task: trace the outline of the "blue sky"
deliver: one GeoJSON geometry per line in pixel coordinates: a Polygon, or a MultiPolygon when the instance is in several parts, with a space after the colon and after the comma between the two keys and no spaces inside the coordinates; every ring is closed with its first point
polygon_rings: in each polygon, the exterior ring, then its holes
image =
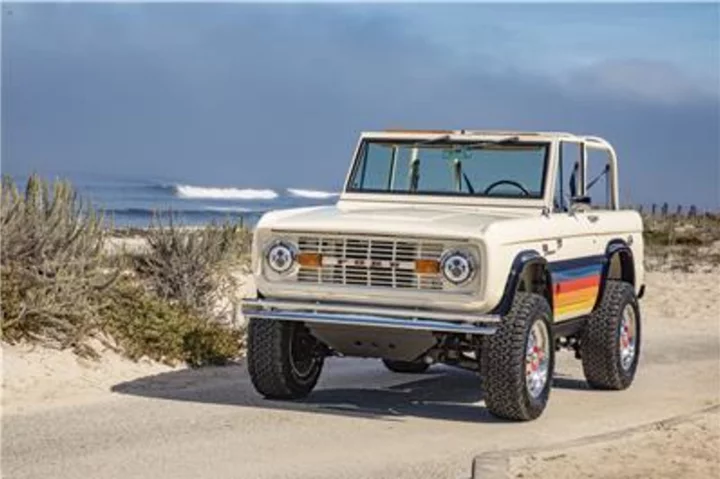
{"type": "Polygon", "coordinates": [[[208,185],[339,189],[359,131],[389,127],[551,129],[603,135],[616,145],[621,161],[622,200],[635,203],[669,202],[715,207],[719,206],[720,162],[720,7],[716,4],[393,5],[79,4],[4,4],[2,22],[2,169],[15,174],[35,170],[47,174],[89,172],[208,185]]]}

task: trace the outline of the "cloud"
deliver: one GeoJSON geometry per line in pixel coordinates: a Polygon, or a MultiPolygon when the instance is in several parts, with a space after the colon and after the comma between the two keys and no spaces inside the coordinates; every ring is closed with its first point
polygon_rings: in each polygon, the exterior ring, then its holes
{"type": "Polygon", "coordinates": [[[459,62],[425,32],[414,28],[402,12],[377,9],[360,16],[337,6],[157,5],[64,5],[55,7],[25,6],[22,24],[3,24],[3,167],[13,170],[76,170],[156,176],[181,182],[279,189],[300,184],[336,191],[341,185],[357,135],[361,130],[394,127],[508,128],[562,130],[604,135],[617,146],[622,162],[621,179],[631,202],[678,201],[718,205],[718,100],[682,76],[674,65],[647,61],[608,60],[558,80],[528,69],[511,57],[459,62]]]}
{"type": "Polygon", "coordinates": [[[718,90],[710,85],[689,77],[677,66],[664,62],[640,59],[614,59],[597,62],[588,67],[575,72],[567,78],[566,84],[580,94],[593,94],[627,100],[630,99],[663,104],[680,104],[697,100],[717,101],[718,90]]]}

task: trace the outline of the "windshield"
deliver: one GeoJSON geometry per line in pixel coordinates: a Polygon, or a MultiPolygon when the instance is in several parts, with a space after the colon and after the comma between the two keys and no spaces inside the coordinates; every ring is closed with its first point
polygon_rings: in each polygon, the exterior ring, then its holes
{"type": "Polygon", "coordinates": [[[510,139],[497,142],[445,142],[429,140],[423,141],[363,141],[347,187],[348,192],[418,194],[435,194],[511,198],[542,198],[548,147],[547,143],[518,142],[510,139]]]}

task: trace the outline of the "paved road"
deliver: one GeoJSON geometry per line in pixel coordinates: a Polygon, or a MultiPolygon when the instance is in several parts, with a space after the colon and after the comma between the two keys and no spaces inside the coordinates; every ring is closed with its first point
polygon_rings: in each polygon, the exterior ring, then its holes
{"type": "Polygon", "coordinates": [[[720,383],[717,319],[709,318],[697,329],[677,320],[648,323],[640,372],[632,389],[621,393],[586,390],[578,364],[569,353],[561,353],[558,374],[549,406],[541,420],[524,424],[496,422],[483,408],[481,383],[473,374],[439,366],[420,376],[394,374],[384,370],[379,361],[342,359],[329,361],[320,386],[307,401],[296,403],[269,402],[256,397],[243,366],[168,373],[115,386],[113,394],[92,403],[3,418],[2,469],[4,478],[100,479],[105,478],[336,478],[468,478],[472,457],[484,451],[547,444],[630,427],[704,408],[717,402],[720,383]]]}

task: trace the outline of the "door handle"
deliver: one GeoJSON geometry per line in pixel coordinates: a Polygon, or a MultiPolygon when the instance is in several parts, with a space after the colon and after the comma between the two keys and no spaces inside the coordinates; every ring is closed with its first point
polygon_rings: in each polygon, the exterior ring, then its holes
{"type": "Polygon", "coordinates": [[[586,217],[588,218],[588,220],[592,223],[594,223],[598,221],[599,220],[599,216],[595,215],[590,215],[586,217]]]}

